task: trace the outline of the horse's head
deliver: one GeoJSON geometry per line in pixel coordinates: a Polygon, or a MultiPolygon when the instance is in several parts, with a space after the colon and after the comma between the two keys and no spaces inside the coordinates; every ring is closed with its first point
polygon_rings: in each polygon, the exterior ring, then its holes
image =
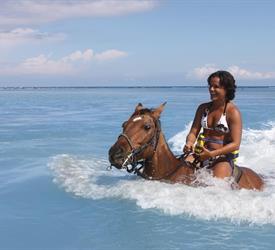
{"type": "Polygon", "coordinates": [[[154,109],[148,109],[143,107],[142,104],[138,104],[134,112],[127,121],[122,124],[123,132],[119,136],[117,140],[114,145],[110,148],[109,153],[109,160],[112,165],[119,169],[124,168],[129,164],[133,165],[138,161],[142,159],[147,159],[151,157],[156,149],[159,137],[160,131],[160,123],[159,121],[160,115],[164,108],[165,103],[154,109]]]}

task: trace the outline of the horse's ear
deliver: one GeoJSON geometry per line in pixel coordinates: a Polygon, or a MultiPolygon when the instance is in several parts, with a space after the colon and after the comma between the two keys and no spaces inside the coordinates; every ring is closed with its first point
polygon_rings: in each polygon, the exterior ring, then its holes
{"type": "Polygon", "coordinates": [[[139,110],[143,109],[143,105],[140,103],[139,102],[135,109],[135,113],[141,111],[139,110]]]}
{"type": "Polygon", "coordinates": [[[154,109],[152,115],[153,113],[153,116],[157,119],[159,119],[162,112],[163,111],[166,104],[166,102],[165,102],[158,107],[159,108],[154,109]]]}

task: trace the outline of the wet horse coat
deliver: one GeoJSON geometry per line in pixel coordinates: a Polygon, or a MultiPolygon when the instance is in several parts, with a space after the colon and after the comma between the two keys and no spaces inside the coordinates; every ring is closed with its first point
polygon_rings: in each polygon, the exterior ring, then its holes
{"type": "MultiPolygon", "coordinates": [[[[152,180],[159,180],[174,183],[183,183],[187,185],[193,185],[196,178],[196,169],[191,166],[188,162],[176,158],[170,149],[161,130],[159,119],[160,115],[164,108],[165,104],[160,105],[157,109],[151,109],[143,108],[142,104],[138,104],[134,112],[127,121],[123,123],[123,133],[118,138],[114,145],[109,149],[109,160],[112,165],[119,169],[123,168],[127,168],[128,165],[132,165],[133,169],[129,171],[135,170],[138,162],[142,162],[143,168],[143,172],[136,170],[136,171],[141,177],[152,180]]],[[[242,175],[238,183],[239,188],[253,189],[262,190],[264,182],[259,175],[249,168],[241,167],[242,175]]]]}

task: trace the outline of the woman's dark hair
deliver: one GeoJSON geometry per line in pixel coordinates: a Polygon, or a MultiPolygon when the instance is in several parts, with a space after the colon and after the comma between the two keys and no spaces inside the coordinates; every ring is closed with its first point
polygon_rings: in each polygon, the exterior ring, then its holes
{"type": "Polygon", "coordinates": [[[211,78],[216,77],[218,77],[220,80],[220,85],[224,87],[226,91],[226,97],[227,101],[233,100],[235,96],[235,91],[237,87],[235,84],[235,80],[233,76],[229,72],[225,71],[218,71],[213,73],[208,77],[207,81],[209,86],[211,78]]]}

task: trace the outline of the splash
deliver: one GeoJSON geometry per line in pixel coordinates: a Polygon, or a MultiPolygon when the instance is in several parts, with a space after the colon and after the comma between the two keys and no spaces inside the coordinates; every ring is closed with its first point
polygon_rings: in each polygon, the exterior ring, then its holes
{"type": "MultiPolygon", "coordinates": [[[[248,129],[244,131],[239,164],[245,166],[250,166],[256,171],[266,176],[266,185],[264,191],[260,192],[248,190],[231,190],[228,182],[212,178],[207,172],[203,171],[198,176],[207,183],[208,187],[199,187],[195,188],[179,184],[170,184],[154,181],[147,181],[118,170],[107,171],[108,161],[104,159],[82,159],[69,155],[58,155],[52,158],[49,164],[54,176],[54,182],[69,192],[77,196],[89,199],[95,199],[112,198],[134,200],[138,206],[144,209],[152,208],[157,209],[166,214],[173,215],[180,215],[182,214],[208,220],[226,219],[238,223],[243,222],[261,224],[275,224],[275,171],[274,173],[275,160],[275,124],[268,124],[264,130],[256,130],[248,129]]],[[[185,130],[176,135],[168,141],[175,152],[179,152],[185,140],[185,137],[189,129],[188,125],[185,130]]]]}
{"type": "MultiPolygon", "coordinates": [[[[275,122],[271,122],[263,125],[264,128],[259,130],[253,129],[247,129],[243,130],[242,142],[240,150],[240,155],[238,159],[238,165],[242,166],[251,167],[255,171],[264,175],[274,175],[275,163],[275,122]]],[[[179,154],[181,153],[185,142],[185,139],[191,127],[191,122],[185,128],[185,130],[179,133],[174,136],[168,141],[173,151],[179,154]]]]}

